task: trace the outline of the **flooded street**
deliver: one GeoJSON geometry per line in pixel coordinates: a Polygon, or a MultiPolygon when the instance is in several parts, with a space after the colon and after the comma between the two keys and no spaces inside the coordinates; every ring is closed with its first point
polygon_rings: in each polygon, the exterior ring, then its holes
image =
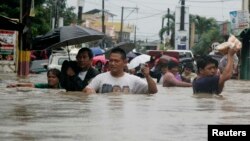
{"type": "MultiPolygon", "coordinates": [[[[1,140],[14,141],[32,140],[41,141],[50,140],[67,141],[71,140],[76,141],[84,140],[89,141],[167,141],[165,140],[178,141],[182,140],[189,141],[207,141],[207,124],[250,124],[250,102],[250,85],[249,81],[245,81],[231,80],[227,82],[221,97],[204,95],[194,96],[192,93],[192,88],[164,88],[158,85],[159,94],[153,95],[112,94],[101,95],[101,94],[85,95],[79,92],[67,93],[62,90],[55,90],[28,88],[30,89],[9,88],[5,88],[7,83],[19,81],[14,75],[5,75],[1,74],[0,79],[1,94],[0,101],[0,136],[1,140]]],[[[46,82],[46,74],[31,75],[29,79],[24,81],[39,82],[46,82]]]]}

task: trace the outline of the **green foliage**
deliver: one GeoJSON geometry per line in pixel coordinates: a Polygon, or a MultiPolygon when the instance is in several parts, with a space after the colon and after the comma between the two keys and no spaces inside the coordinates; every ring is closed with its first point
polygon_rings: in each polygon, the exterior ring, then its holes
{"type": "Polygon", "coordinates": [[[164,20],[170,19],[169,20],[169,27],[167,23],[161,30],[160,28],[159,35],[160,39],[163,40],[163,37],[164,33],[170,32],[171,33],[170,37],[171,36],[170,46],[172,46],[173,48],[174,44],[174,38],[171,37],[174,37],[175,31],[175,15],[173,14],[167,14],[163,16],[164,20]]]}
{"type": "MultiPolygon", "coordinates": [[[[75,23],[76,19],[76,15],[77,14],[73,13],[74,7],[66,7],[66,0],[58,0],[56,4],[55,1],[57,0],[34,0],[35,8],[35,17],[31,17],[31,28],[33,37],[44,34],[50,30],[51,28],[51,19],[53,14],[55,14],[55,8],[57,9],[57,13],[59,16],[64,18],[64,25],[70,25],[71,23],[75,23]]],[[[3,15],[8,17],[13,18],[19,19],[20,15],[20,0],[7,0],[4,2],[0,3],[0,15],[3,15]]]]}
{"type": "Polygon", "coordinates": [[[0,4],[0,12],[1,10],[0,15],[2,15],[7,17],[19,19],[19,8],[20,10],[19,5],[19,0],[10,0],[12,1],[8,1],[2,2],[0,4]]]}
{"type": "Polygon", "coordinates": [[[199,41],[192,49],[193,53],[196,55],[205,55],[209,53],[209,47],[211,47],[212,43],[215,42],[221,42],[223,41],[223,37],[219,34],[219,32],[218,28],[212,28],[206,32],[204,32],[201,36],[199,41]]]}
{"type": "Polygon", "coordinates": [[[195,55],[204,55],[209,53],[209,48],[213,42],[221,42],[223,41],[223,37],[221,36],[219,31],[219,27],[215,19],[213,18],[207,18],[196,15],[190,15],[190,23],[195,23],[195,34],[198,35],[198,41],[192,49],[195,55]]]}
{"type": "Polygon", "coordinates": [[[218,25],[215,19],[213,18],[209,18],[207,19],[206,17],[202,17],[198,15],[190,15],[190,23],[195,23],[195,29],[196,27],[195,33],[199,35],[200,35],[208,31],[213,28],[218,28],[218,25]]]}

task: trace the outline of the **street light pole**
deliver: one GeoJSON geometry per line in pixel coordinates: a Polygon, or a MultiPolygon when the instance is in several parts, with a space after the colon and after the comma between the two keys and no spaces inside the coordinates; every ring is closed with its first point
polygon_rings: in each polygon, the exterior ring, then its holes
{"type": "Polygon", "coordinates": [[[182,0],[181,3],[181,10],[180,23],[180,30],[186,30],[184,29],[185,21],[185,0],[182,0]]]}
{"type": "Polygon", "coordinates": [[[104,0],[102,0],[102,32],[105,33],[105,21],[104,8],[105,7],[104,4],[104,0]]]}

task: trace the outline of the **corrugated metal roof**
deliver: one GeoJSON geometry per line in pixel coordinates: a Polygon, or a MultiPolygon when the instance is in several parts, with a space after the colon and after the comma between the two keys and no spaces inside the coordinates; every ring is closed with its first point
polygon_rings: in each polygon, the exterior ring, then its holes
{"type": "MultiPolygon", "coordinates": [[[[82,14],[94,14],[102,12],[102,10],[98,9],[93,9],[84,13],[82,14]]],[[[116,16],[116,15],[107,11],[104,11],[105,13],[111,16],[116,16]]]]}

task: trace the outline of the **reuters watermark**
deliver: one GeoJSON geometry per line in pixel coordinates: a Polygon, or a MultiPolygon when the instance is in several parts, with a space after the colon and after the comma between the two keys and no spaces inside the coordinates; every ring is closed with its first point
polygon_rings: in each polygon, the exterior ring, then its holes
{"type": "Polygon", "coordinates": [[[208,125],[208,141],[215,141],[225,139],[232,139],[242,141],[250,141],[250,125],[208,125]]]}

